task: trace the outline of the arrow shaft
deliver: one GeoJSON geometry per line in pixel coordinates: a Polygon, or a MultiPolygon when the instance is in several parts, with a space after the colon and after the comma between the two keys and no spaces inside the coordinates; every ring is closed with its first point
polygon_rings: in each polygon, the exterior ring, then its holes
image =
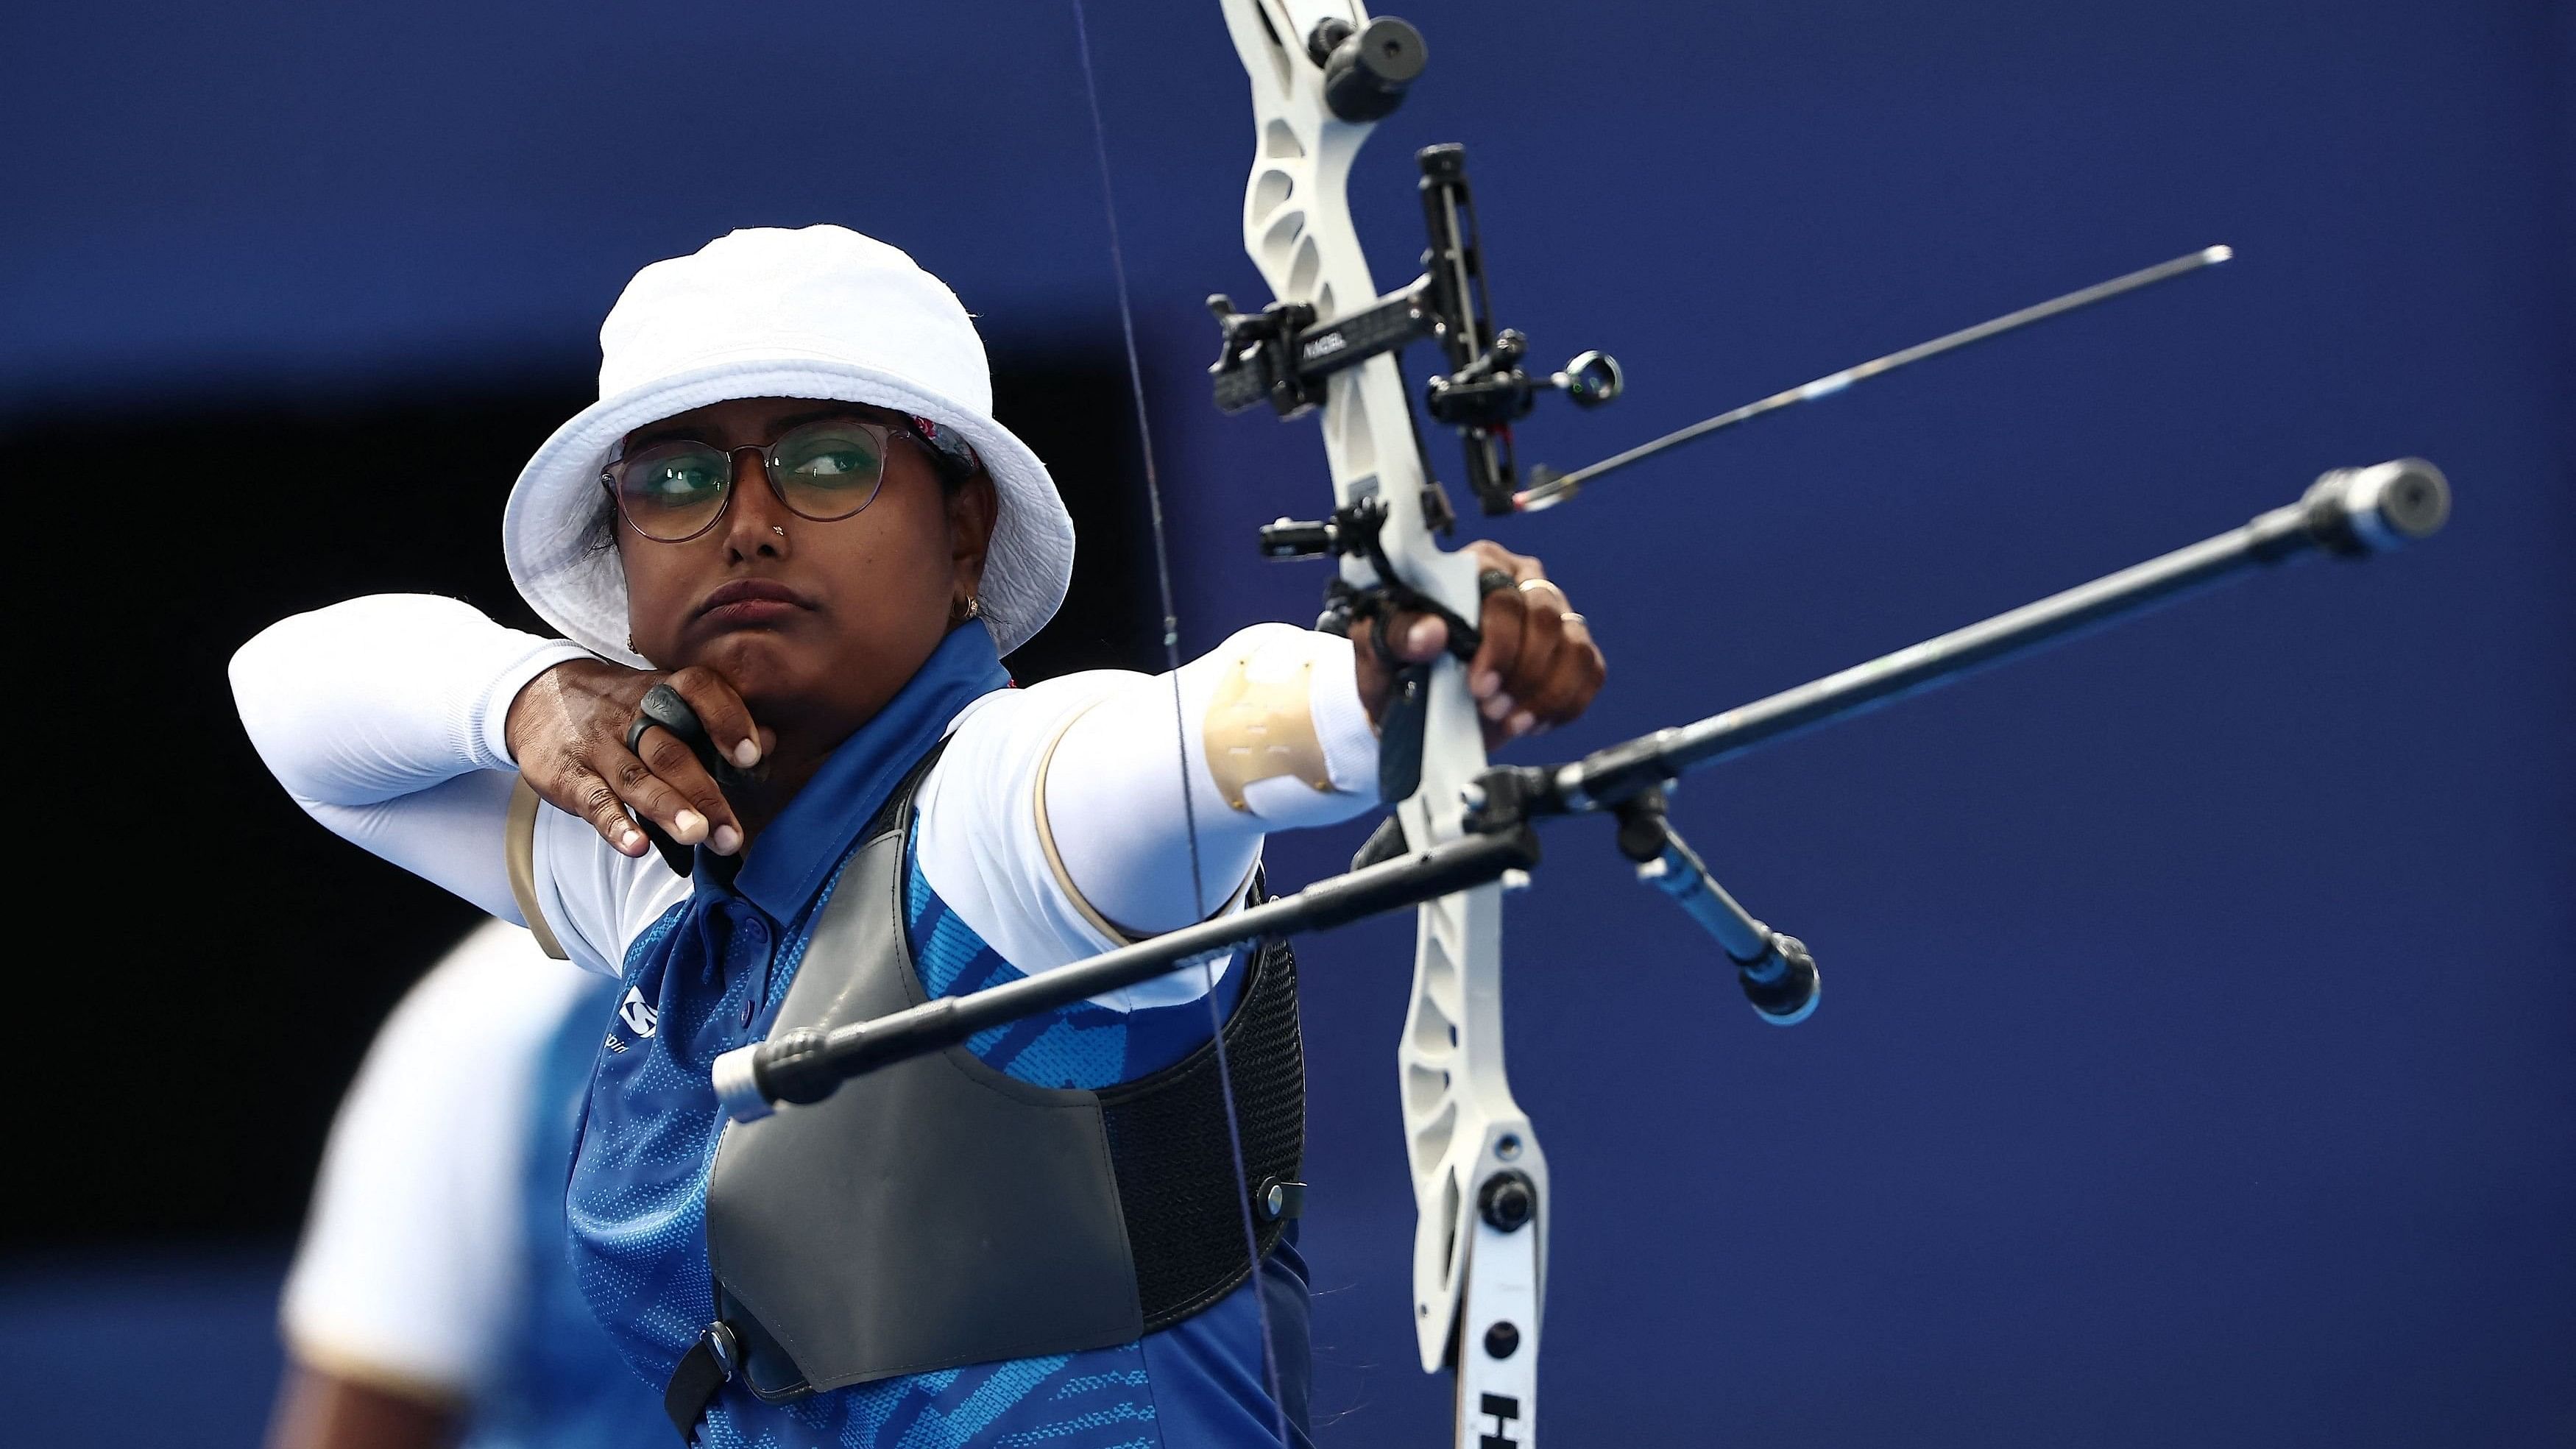
{"type": "Polygon", "coordinates": [[[1557,502],[1587,482],[1680,445],[1764,415],[1844,391],[1858,382],[2223,262],[2234,254],[2227,246],[2215,246],[2116,277],[1847,368],[1690,425],[1525,491],[1520,497],[1524,510],[1557,502]]]}

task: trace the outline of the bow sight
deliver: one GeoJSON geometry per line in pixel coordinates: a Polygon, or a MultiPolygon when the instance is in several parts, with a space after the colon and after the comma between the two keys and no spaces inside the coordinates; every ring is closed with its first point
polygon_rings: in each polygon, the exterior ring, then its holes
{"type": "MultiPolygon", "coordinates": [[[[1449,371],[1426,382],[1422,401],[1431,418],[1458,431],[1464,448],[1468,483],[1486,515],[1516,512],[1521,477],[1513,454],[1511,425],[1532,410],[1540,391],[1561,390],[1581,407],[1594,407],[1618,397],[1624,381],[1616,360],[1602,351],[1581,352],[1558,371],[1534,376],[1523,368],[1529,341],[1519,330],[1493,326],[1463,145],[1440,143],[1417,152],[1427,241],[1420,278],[1359,311],[1324,320],[1306,301],[1278,301],[1253,314],[1240,313],[1224,293],[1207,298],[1224,340],[1210,369],[1216,405],[1231,415],[1266,400],[1282,418],[1298,416],[1322,404],[1331,375],[1425,337],[1439,341],[1449,371]]],[[[1420,34],[1400,19],[1380,17],[1356,33],[1344,19],[1325,19],[1309,35],[1306,51],[1325,70],[1324,96],[1334,115],[1345,122],[1370,122],[1393,112],[1425,61],[1420,34]]],[[[1455,516],[1436,482],[1426,483],[1424,516],[1445,532],[1455,516]]]]}

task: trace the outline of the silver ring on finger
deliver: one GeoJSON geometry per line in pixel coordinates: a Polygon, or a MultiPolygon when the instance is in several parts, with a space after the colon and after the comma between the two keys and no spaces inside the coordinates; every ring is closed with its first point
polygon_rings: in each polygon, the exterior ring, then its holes
{"type": "Polygon", "coordinates": [[[1584,614],[1570,609],[1561,612],[1560,618],[1563,623],[1582,623],[1588,625],[1588,619],[1584,614]]]}
{"type": "Polygon", "coordinates": [[[1520,581],[1517,586],[1518,590],[1525,594],[1537,589],[1542,588],[1552,591],[1565,607],[1564,612],[1571,614],[1571,599],[1560,586],[1545,578],[1534,578],[1520,581]]]}

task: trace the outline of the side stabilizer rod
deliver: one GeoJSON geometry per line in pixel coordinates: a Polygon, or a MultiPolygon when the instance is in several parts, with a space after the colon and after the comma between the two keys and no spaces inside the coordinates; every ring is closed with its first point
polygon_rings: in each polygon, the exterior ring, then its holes
{"type": "Polygon", "coordinates": [[[986,1030],[1194,965],[1215,953],[1268,937],[1322,930],[1495,882],[1536,865],[1540,852],[1534,830],[1469,834],[1430,849],[1315,882],[1301,891],[1132,944],[1064,967],[957,997],[944,996],[884,1017],[831,1029],[801,1028],[721,1054],[711,1068],[717,1094],[735,1121],[755,1121],[780,1104],[822,1101],[844,1080],[893,1063],[943,1050],[986,1030]]]}
{"type": "Polygon", "coordinates": [[[1796,1026],[1813,1014],[1820,997],[1820,974],[1812,954],[1798,938],[1776,931],[1749,913],[1715,879],[1699,855],[1668,822],[1664,790],[1657,789],[1634,796],[1614,808],[1619,821],[1617,844],[1621,853],[1637,863],[1637,878],[1664,894],[1712,936],[1737,969],[1739,983],[1756,1014],[1768,1024],[1796,1026]]]}

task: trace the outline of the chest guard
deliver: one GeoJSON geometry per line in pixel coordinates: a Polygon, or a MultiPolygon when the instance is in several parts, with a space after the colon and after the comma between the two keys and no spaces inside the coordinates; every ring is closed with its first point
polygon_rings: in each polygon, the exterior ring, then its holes
{"type": "MultiPolygon", "coordinates": [[[[845,1082],[827,1099],[723,1130],[708,1189],[706,1230],[719,1319],[673,1378],[739,1375],[767,1403],[902,1375],[1125,1344],[1212,1306],[1251,1276],[1243,1235],[1245,1181],[1238,1180],[1213,1043],[1149,1077],[1099,1090],[1041,1088],[1006,1076],[959,1046],[845,1082]]],[[[918,769],[876,819],[840,878],[780,1008],[774,1030],[840,1027],[922,1003],[905,927],[905,845],[918,769]]],[[[1248,978],[1223,1029],[1259,1251],[1267,1256],[1293,1213],[1303,1141],[1304,1088],[1293,957],[1284,940],[1252,952],[1248,978]]]]}

